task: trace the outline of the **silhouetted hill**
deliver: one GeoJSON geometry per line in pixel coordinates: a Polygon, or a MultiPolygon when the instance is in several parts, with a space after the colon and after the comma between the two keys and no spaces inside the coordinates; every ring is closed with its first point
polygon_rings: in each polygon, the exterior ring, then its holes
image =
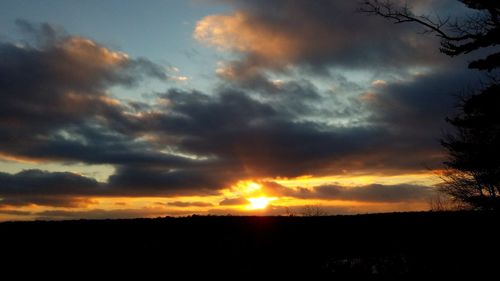
{"type": "Polygon", "coordinates": [[[67,281],[82,278],[86,280],[100,279],[104,276],[116,277],[138,277],[132,279],[147,280],[159,278],[163,280],[186,280],[190,277],[201,276],[235,280],[276,277],[280,280],[290,277],[306,280],[426,280],[470,277],[481,281],[488,273],[498,277],[499,247],[498,213],[458,212],[454,213],[407,213],[322,217],[201,217],[118,220],[87,220],[52,222],[9,222],[0,224],[0,231],[3,275],[11,271],[18,275],[13,280],[24,280],[27,275],[68,277],[67,281]]]}

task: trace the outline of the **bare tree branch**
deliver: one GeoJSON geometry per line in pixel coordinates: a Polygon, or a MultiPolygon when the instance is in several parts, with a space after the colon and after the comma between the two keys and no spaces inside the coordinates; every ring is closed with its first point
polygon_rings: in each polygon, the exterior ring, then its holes
{"type": "MultiPolygon", "coordinates": [[[[456,0],[463,3],[476,12],[464,16],[462,20],[455,19],[452,23],[449,17],[434,16],[434,20],[430,16],[424,15],[415,15],[407,4],[403,5],[395,5],[393,1],[389,0],[363,0],[360,5],[359,11],[366,14],[379,16],[387,19],[396,24],[405,23],[415,23],[425,28],[424,33],[435,33],[441,40],[441,46],[440,51],[449,56],[455,56],[468,53],[483,48],[500,45],[500,1],[486,0],[456,0]]],[[[470,68],[476,68],[490,71],[500,66],[496,61],[496,56],[491,56],[486,59],[488,63],[476,61],[471,63],[470,68]]]]}
{"type": "Polygon", "coordinates": [[[474,39],[478,35],[472,34],[468,34],[460,36],[453,36],[442,30],[449,22],[449,17],[442,21],[439,16],[437,21],[433,21],[429,16],[422,15],[416,16],[407,5],[397,8],[391,1],[371,0],[363,1],[359,11],[367,14],[380,16],[391,20],[397,24],[411,22],[417,23],[427,28],[427,32],[437,33],[438,36],[446,40],[455,41],[461,41],[469,39],[474,39]]]}

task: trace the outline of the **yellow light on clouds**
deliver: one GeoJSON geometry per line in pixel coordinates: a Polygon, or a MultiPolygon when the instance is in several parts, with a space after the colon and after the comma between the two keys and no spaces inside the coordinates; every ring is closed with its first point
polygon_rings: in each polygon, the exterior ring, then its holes
{"type": "Polygon", "coordinates": [[[261,190],[262,189],[262,185],[256,182],[249,180],[242,180],[237,183],[233,186],[231,191],[230,192],[237,194],[241,196],[247,196],[251,194],[253,194],[261,190]]]}

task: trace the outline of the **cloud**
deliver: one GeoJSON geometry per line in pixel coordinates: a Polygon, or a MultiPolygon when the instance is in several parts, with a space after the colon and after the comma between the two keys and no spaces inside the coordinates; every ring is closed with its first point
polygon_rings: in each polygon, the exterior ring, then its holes
{"type": "MultiPolygon", "coordinates": [[[[154,137],[146,143],[132,142],[133,136],[109,133],[114,127],[97,128],[82,126],[66,132],[70,138],[63,135],[29,147],[31,157],[36,150],[38,157],[67,159],[71,157],[87,163],[114,163],[116,171],[106,183],[98,183],[74,174],[49,174],[38,171],[25,172],[10,176],[3,175],[6,181],[15,179],[18,186],[25,182],[40,182],[40,187],[24,190],[14,199],[11,189],[3,192],[4,203],[15,204],[27,203],[40,204],[63,204],[66,199],[71,206],[91,203],[77,199],[86,196],[151,196],[214,195],[241,179],[269,177],[292,177],[306,175],[320,176],[350,173],[371,173],[386,174],[411,173],[426,170],[425,164],[442,159],[436,157],[439,147],[434,135],[418,128],[429,121],[423,117],[417,122],[397,117],[399,103],[405,102],[405,108],[422,107],[411,111],[425,110],[417,91],[413,98],[408,98],[406,87],[412,88],[428,82],[425,78],[419,78],[404,87],[388,83],[374,100],[369,101],[368,105],[377,118],[362,126],[334,126],[319,122],[295,120],[299,110],[292,110],[294,101],[289,104],[286,99],[278,98],[278,102],[260,100],[244,92],[227,89],[211,95],[195,91],[170,90],[158,96],[160,100],[154,116],[144,119],[138,128],[154,137]],[[68,190],[51,186],[50,180],[71,186],[68,190]],[[75,186],[68,179],[83,183],[75,186]],[[393,102],[379,102],[391,98],[393,102]],[[421,132],[417,138],[414,132],[421,132]],[[64,199],[60,203],[54,199],[64,199]]],[[[298,87],[297,91],[310,91],[311,103],[322,102],[314,88],[298,87]]],[[[425,91],[426,95],[437,95],[432,91],[425,91]]]]}
{"type": "MultiPolygon", "coordinates": [[[[45,159],[71,159],[89,163],[110,163],[115,165],[116,170],[107,183],[89,183],[83,178],[77,178],[89,184],[88,188],[53,191],[64,196],[54,198],[68,200],[68,205],[91,204],[77,198],[97,196],[151,196],[214,195],[241,179],[269,177],[292,177],[304,175],[324,176],[351,173],[373,173],[390,175],[423,171],[428,161],[439,162],[441,158],[435,156],[440,152],[435,133],[426,126],[443,117],[440,106],[449,102],[446,97],[430,112],[426,102],[445,94],[439,89],[433,90],[425,87],[431,77],[417,76],[413,81],[402,83],[391,83],[378,87],[372,99],[346,105],[368,109],[373,118],[368,122],[352,126],[328,124],[320,120],[302,120],[301,117],[316,111],[315,105],[324,103],[318,89],[303,82],[289,82],[283,85],[283,92],[277,92],[278,96],[264,98],[240,90],[223,88],[212,94],[174,89],[158,95],[158,103],[154,105],[139,105],[138,121],[131,124],[110,122],[100,126],[76,123],[62,131],[35,142],[24,143],[16,139],[17,150],[20,155],[45,159]],[[428,118],[411,119],[419,116],[423,110],[435,114],[428,118]],[[142,135],[148,135],[148,140],[137,140],[142,135]],[[400,113],[401,104],[408,113],[400,113]]],[[[2,194],[10,204],[22,204],[21,197],[34,204],[49,204],[41,201],[43,193],[45,200],[52,199],[50,184],[39,186],[39,194],[30,195],[31,190],[13,198],[11,191],[2,194]]],[[[19,181],[23,178],[43,181],[45,177],[33,177],[29,172],[12,176],[19,181]]],[[[120,111],[117,120],[127,115],[120,111]]],[[[58,174],[54,178],[70,175],[58,174]]],[[[360,109],[352,109],[353,115],[360,109]]]]}
{"type": "Polygon", "coordinates": [[[234,6],[235,11],[228,14],[219,14],[207,16],[198,22],[194,31],[194,37],[202,43],[239,54],[240,58],[236,59],[219,68],[219,75],[230,80],[247,79],[259,74],[263,70],[286,71],[292,64],[319,73],[327,71],[331,66],[351,69],[396,69],[401,67],[434,65],[441,60],[436,51],[439,43],[434,37],[417,34],[418,28],[413,25],[396,25],[377,17],[370,17],[357,11],[360,4],[356,1],[342,1],[322,0],[318,1],[282,0],[275,1],[270,5],[268,1],[236,1],[224,1],[234,6]]]}
{"type": "Polygon", "coordinates": [[[136,120],[125,113],[135,112],[132,107],[108,95],[107,90],[113,86],[132,86],[146,77],[162,79],[167,79],[159,66],[143,58],[131,59],[126,54],[111,50],[89,39],[64,34],[48,24],[35,25],[22,21],[18,24],[35,37],[34,43],[14,44],[0,41],[0,119],[0,149],[2,153],[14,156],[23,156],[35,158],[55,158],[61,160],[72,160],[79,161],[82,155],[99,155],[93,151],[93,137],[108,141],[102,145],[136,145],[132,143],[133,138],[124,139],[123,130],[130,127],[136,120]],[[59,151],[63,155],[47,155],[59,151]]]}
{"type": "Polygon", "coordinates": [[[283,196],[304,199],[338,200],[347,201],[353,201],[379,203],[423,202],[429,199],[436,192],[433,188],[425,186],[410,184],[384,185],[378,184],[373,184],[354,187],[350,187],[335,185],[323,185],[310,188],[296,187],[298,188],[288,188],[273,182],[269,182],[265,184],[264,191],[271,196],[283,196]]]}
{"type": "Polygon", "coordinates": [[[93,197],[110,197],[115,196],[119,197],[156,196],[197,195],[212,195],[217,194],[216,190],[220,188],[219,181],[212,179],[214,187],[201,178],[190,172],[180,172],[146,171],[138,169],[120,170],[106,183],[98,182],[95,179],[68,172],[50,172],[38,170],[25,170],[16,174],[0,173],[0,206],[26,206],[33,205],[74,208],[79,207],[84,207],[94,204],[93,197]]]}
{"type": "Polygon", "coordinates": [[[28,216],[32,214],[32,212],[28,211],[24,211],[9,209],[0,209],[0,214],[10,215],[19,216],[28,216]]]}
{"type": "Polygon", "coordinates": [[[97,190],[100,186],[96,180],[72,173],[66,172],[48,172],[37,170],[25,170],[13,175],[5,173],[0,173],[0,180],[2,184],[2,193],[5,194],[17,195],[26,193],[35,194],[40,191],[40,187],[43,187],[43,195],[55,195],[63,193],[71,194],[76,191],[78,191],[80,195],[81,190],[88,190],[88,193],[94,193],[93,190],[97,190]]]}
{"type": "Polygon", "coordinates": [[[361,98],[366,110],[372,112],[371,121],[389,130],[396,136],[391,143],[393,147],[387,147],[385,151],[386,155],[396,160],[396,155],[393,151],[406,156],[399,159],[405,161],[412,155],[422,153],[426,158],[421,160],[423,165],[434,168],[438,168],[443,160],[443,151],[438,140],[443,136],[443,132],[450,128],[445,119],[455,114],[459,95],[468,89],[477,87],[480,82],[480,73],[463,68],[457,68],[452,65],[432,72],[421,74],[415,74],[406,80],[392,81],[377,85],[368,90],[361,98]]]}
{"type": "Polygon", "coordinates": [[[224,187],[224,182],[223,175],[199,170],[195,168],[183,170],[179,169],[154,168],[146,167],[120,167],[116,173],[109,178],[108,185],[110,189],[109,193],[118,195],[139,196],[161,196],[192,195],[214,195],[218,194],[218,190],[224,187]]]}
{"type": "Polygon", "coordinates": [[[409,184],[391,185],[372,184],[364,186],[351,188],[345,188],[337,186],[326,186],[316,187],[314,190],[315,193],[319,194],[319,198],[330,198],[340,200],[349,200],[365,202],[412,202],[414,201],[421,202],[429,199],[433,192],[429,187],[409,184]]]}
{"type": "Polygon", "coordinates": [[[120,209],[114,210],[96,209],[92,209],[81,211],[52,210],[33,213],[37,220],[52,220],[56,219],[58,220],[91,219],[120,219],[149,218],[162,217],[172,215],[179,216],[193,213],[178,211],[171,211],[160,208],[141,208],[139,209],[120,209]]]}
{"type": "MultiPolygon", "coordinates": [[[[431,120],[439,124],[447,114],[443,112],[421,122],[416,121],[405,128],[398,125],[401,121],[389,116],[395,114],[386,104],[380,105],[376,102],[366,101],[352,105],[364,107],[375,117],[363,124],[347,126],[343,125],[332,125],[319,120],[310,121],[298,119],[302,116],[290,108],[294,107],[283,98],[275,105],[272,101],[262,100],[246,93],[229,89],[211,96],[196,92],[170,91],[161,96],[168,105],[166,109],[171,114],[162,117],[160,130],[165,130],[170,137],[177,140],[173,144],[180,152],[210,159],[211,170],[232,178],[272,177],[281,176],[292,177],[306,174],[317,175],[340,174],[344,171],[357,172],[399,173],[403,171],[413,172],[425,170],[425,163],[431,159],[435,165],[436,157],[440,150],[435,131],[418,128],[431,120]],[[416,139],[413,130],[420,132],[416,139]]],[[[425,105],[409,100],[406,105],[408,109],[417,112],[425,109],[425,105]]],[[[422,94],[425,101],[437,92],[430,91],[422,94]]],[[[418,87],[427,79],[416,79],[414,87],[418,87]]],[[[311,103],[322,103],[321,98],[311,103]]]]}
{"type": "Polygon", "coordinates": [[[193,201],[195,202],[187,201],[173,201],[175,202],[170,202],[165,205],[169,205],[168,206],[180,207],[184,208],[185,207],[208,207],[213,206],[213,204],[205,202],[201,202],[193,201]]]}
{"type": "MultiPolygon", "coordinates": [[[[434,47],[423,48],[420,44],[430,44],[426,39],[411,46],[413,30],[402,28],[387,36],[384,22],[339,12],[354,8],[353,3],[325,2],[323,6],[311,1],[287,2],[278,1],[266,10],[262,1],[237,2],[239,13],[225,16],[219,35],[213,28],[219,18],[206,18],[199,39],[213,45],[228,48],[243,55],[236,65],[248,65],[258,70],[236,84],[223,84],[211,92],[171,88],[155,96],[156,102],[120,100],[108,93],[113,86],[132,87],[144,79],[166,79],[161,67],[145,59],[135,59],[88,39],[65,34],[50,25],[27,25],[23,27],[38,36],[35,43],[20,45],[0,42],[0,131],[0,154],[14,158],[113,165],[116,171],[105,183],[72,173],[52,173],[34,170],[13,174],[0,173],[0,206],[37,205],[67,207],[92,206],[92,197],[136,197],[141,196],[220,195],[222,190],[243,179],[356,174],[391,175],[427,171],[426,166],[438,167],[442,157],[437,139],[445,116],[453,103],[450,92],[457,87],[456,78],[467,82],[470,72],[454,71],[455,65],[439,66],[425,73],[401,75],[402,79],[373,80],[377,83],[363,87],[340,75],[330,75],[337,88],[325,91],[306,79],[272,80],[259,70],[264,68],[276,70],[286,68],[285,60],[320,72],[333,65],[358,69],[365,64],[381,69],[436,61],[434,47]],[[273,51],[273,46],[287,43],[292,50],[273,51]],[[264,39],[262,51],[253,47],[264,39]],[[373,25],[373,33],[363,29],[373,25]]],[[[428,188],[411,185],[386,186],[369,185],[350,189],[338,186],[318,187],[313,190],[279,191],[292,197],[377,202],[412,202],[423,198],[428,188]]],[[[219,205],[248,204],[243,198],[222,200],[219,205]]],[[[63,215],[78,217],[87,214],[71,213],[63,215]]],[[[193,202],[173,202],[179,206],[193,202]]]]}
{"type": "Polygon", "coordinates": [[[68,208],[83,208],[88,207],[97,203],[96,201],[91,198],[87,197],[88,195],[84,197],[77,197],[62,195],[30,195],[28,192],[27,194],[17,195],[13,195],[5,196],[0,202],[0,207],[8,206],[9,207],[23,207],[36,205],[39,206],[57,207],[68,208]]]}
{"type": "MultiPolygon", "coordinates": [[[[301,47],[301,42],[278,32],[274,32],[266,26],[254,20],[248,15],[242,12],[237,12],[230,15],[214,15],[208,16],[198,22],[194,31],[194,36],[197,40],[216,47],[223,50],[229,50],[252,55],[255,63],[265,64],[270,63],[284,65],[294,57],[301,47]],[[271,57],[272,61],[264,60],[271,57]]],[[[245,71],[249,73],[256,70],[250,64],[245,69],[225,68],[223,67],[219,68],[219,75],[231,78],[236,78],[244,73],[236,73],[239,71],[245,71]]]]}
{"type": "Polygon", "coordinates": [[[290,176],[305,173],[321,173],[320,169],[324,161],[330,160],[332,156],[342,157],[344,150],[355,151],[351,146],[357,146],[361,136],[370,132],[371,128],[360,128],[336,130],[311,122],[294,122],[290,113],[281,111],[268,104],[255,100],[244,93],[227,90],[214,97],[195,92],[191,93],[187,92],[171,91],[161,97],[170,101],[168,109],[171,114],[162,119],[162,128],[172,136],[180,140],[174,145],[182,152],[207,157],[213,157],[212,166],[216,170],[220,164],[220,174],[226,174],[225,170],[243,177],[260,176],[290,176]],[[347,139],[351,140],[349,145],[339,146],[347,139]]]}
{"type": "Polygon", "coordinates": [[[25,170],[16,174],[9,174],[0,172],[0,206],[26,206],[33,205],[72,208],[87,207],[96,203],[92,198],[99,197],[134,197],[163,196],[167,197],[181,195],[216,195],[218,189],[222,188],[219,181],[212,179],[213,187],[207,181],[189,172],[180,172],[146,171],[138,169],[120,170],[110,178],[109,182],[97,182],[95,179],[68,172],[52,172],[37,170],[25,170]]]}
{"type": "Polygon", "coordinates": [[[93,202],[89,195],[95,195],[101,193],[100,191],[103,186],[94,179],[81,176],[77,174],[65,172],[48,172],[37,170],[26,170],[13,175],[0,172],[0,206],[26,206],[34,204],[42,206],[65,207],[85,207],[92,204],[93,202]]]}
{"type": "Polygon", "coordinates": [[[371,98],[366,100],[370,110],[376,113],[373,118],[380,118],[376,121],[391,127],[407,133],[419,134],[433,131],[437,136],[436,131],[443,128],[446,115],[453,113],[457,100],[457,94],[468,88],[477,86],[480,80],[480,73],[465,69],[454,69],[450,68],[445,69],[424,74],[417,74],[406,80],[387,82],[383,84],[379,84],[375,87],[371,89],[371,98]]]}
{"type": "Polygon", "coordinates": [[[236,198],[227,198],[219,202],[219,206],[228,206],[241,205],[245,205],[249,203],[249,202],[247,199],[240,197],[236,198]]]}

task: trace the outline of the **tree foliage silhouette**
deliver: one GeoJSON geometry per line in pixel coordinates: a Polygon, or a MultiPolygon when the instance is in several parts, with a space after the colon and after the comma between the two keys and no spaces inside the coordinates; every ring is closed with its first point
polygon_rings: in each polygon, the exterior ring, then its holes
{"type": "Polygon", "coordinates": [[[447,119],[449,123],[453,125],[456,130],[454,134],[448,134],[440,141],[447,151],[448,159],[445,163],[447,169],[442,177],[444,181],[442,188],[446,193],[459,200],[481,209],[499,209],[500,205],[499,198],[500,190],[500,86],[498,83],[489,86],[478,94],[470,96],[462,102],[461,111],[456,117],[447,119]]]}
{"type": "MultiPolygon", "coordinates": [[[[446,120],[454,127],[455,131],[446,135],[441,142],[447,153],[448,157],[444,164],[446,168],[442,176],[443,182],[440,189],[458,201],[466,203],[478,209],[500,210],[500,85],[499,80],[495,78],[500,67],[500,54],[498,50],[482,58],[469,63],[469,68],[488,72],[491,79],[489,85],[460,101],[460,113],[453,117],[446,120]]],[[[367,0],[362,2],[360,11],[366,13],[383,17],[395,23],[415,23],[421,25],[424,29],[424,33],[433,33],[441,39],[440,51],[449,56],[458,56],[482,49],[494,47],[500,45],[500,0],[457,0],[467,6],[473,12],[463,19],[457,19],[443,18],[439,16],[432,18],[425,15],[416,15],[407,4],[402,6],[391,0],[367,0]]]]}

